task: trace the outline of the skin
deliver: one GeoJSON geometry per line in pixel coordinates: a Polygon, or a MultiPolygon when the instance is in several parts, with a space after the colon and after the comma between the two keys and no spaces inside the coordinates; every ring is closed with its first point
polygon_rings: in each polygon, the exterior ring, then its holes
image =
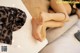
{"type": "MultiPolygon", "coordinates": [[[[46,38],[46,28],[49,27],[53,28],[58,27],[64,26],[63,25],[65,21],[65,20],[68,21],[68,17],[67,20],[66,17],[65,13],[48,13],[48,8],[49,2],[48,4],[47,0],[23,0],[23,2],[29,11],[32,16],[31,25],[32,23],[32,36],[37,40],[41,42],[46,38]],[[46,13],[43,13],[44,12],[46,13]],[[51,20],[52,20],[52,21],[51,22],[51,20]]],[[[61,7],[61,9],[62,9],[62,8],[61,7]]],[[[60,11],[60,10],[59,9],[59,11],[60,11]]],[[[64,12],[65,12],[65,11],[64,10],[64,12]]],[[[66,14],[67,14],[67,13],[66,12],[66,14]]]]}
{"type": "Polygon", "coordinates": [[[63,4],[64,3],[59,3],[61,4],[57,3],[57,0],[51,0],[50,5],[52,8],[52,10],[53,8],[55,12],[60,13],[64,13],[66,16],[66,20],[64,21],[69,21],[69,17],[67,12],[63,4]]]}
{"type": "Polygon", "coordinates": [[[42,25],[42,19],[36,18],[32,18],[31,22],[32,24],[32,35],[35,39],[40,41],[41,43],[42,41],[42,37],[38,34],[37,30],[40,25],[42,25]]]}
{"type": "Polygon", "coordinates": [[[61,13],[52,13],[42,12],[41,15],[42,17],[44,22],[50,21],[51,20],[59,22],[65,22],[63,21],[67,18],[65,18],[65,14],[61,13]]]}
{"type": "Polygon", "coordinates": [[[48,27],[53,28],[57,27],[61,27],[65,24],[62,22],[58,22],[54,21],[42,22],[39,18],[39,20],[34,18],[33,17],[31,22],[32,24],[32,36],[37,40],[41,42],[45,39],[46,35],[46,28],[48,27]],[[39,29],[39,30],[38,31],[38,29],[39,29]]]}
{"type": "Polygon", "coordinates": [[[72,9],[71,10],[71,6],[67,3],[65,3],[63,4],[65,9],[66,9],[68,16],[70,14],[72,9]]]}
{"type": "MultiPolygon", "coordinates": [[[[80,11],[75,5],[76,11],[76,15],[77,13],[79,20],[80,18],[80,11]]],[[[80,2],[80,0],[75,0],[79,2],[80,2]]]]}
{"type": "MultiPolygon", "coordinates": [[[[73,8],[77,9],[76,10],[76,15],[77,13],[79,20],[80,18],[80,10],[76,7],[76,3],[75,5],[74,3],[73,8]]],[[[74,0],[79,2],[80,2],[80,0],[74,0]]]]}
{"type": "Polygon", "coordinates": [[[76,8],[76,15],[77,13],[79,20],[80,18],[80,10],[76,8]]]}
{"type": "MultiPolygon", "coordinates": [[[[72,9],[70,5],[68,4],[70,3],[63,3],[63,5],[68,15],[70,14],[72,9]]],[[[47,10],[50,12],[48,13],[55,13],[55,11],[51,9],[47,10]]]]}

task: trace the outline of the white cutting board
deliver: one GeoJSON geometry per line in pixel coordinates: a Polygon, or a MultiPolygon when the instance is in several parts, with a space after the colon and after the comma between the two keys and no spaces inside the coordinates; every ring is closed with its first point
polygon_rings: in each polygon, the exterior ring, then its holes
{"type": "Polygon", "coordinates": [[[0,0],[0,6],[3,6],[14,7],[18,8],[24,11],[25,11],[25,12],[27,16],[26,22],[22,28],[12,33],[14,34],[11,36],[13,36],[13,40],[12,45],[9,45],[0,43],[0,53],[37,53],[48,43],[46,39],[42,42],[39,42],[35,40],[32,36],[31,32],[32,32],[31,20],[32,18],[28,11],[26,9],[21,0],[0,0]],[[1,52],[1,46],[7,46],[7,52],[1,52]]]}

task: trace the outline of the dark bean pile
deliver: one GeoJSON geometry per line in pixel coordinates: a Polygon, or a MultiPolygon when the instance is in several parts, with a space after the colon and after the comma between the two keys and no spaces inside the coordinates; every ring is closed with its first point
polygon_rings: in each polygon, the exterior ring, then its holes
{"type": "Polygon", "coordinates": [[[26,12],[24,12],[21,10],[17,8],[10,7],[0,6],[0,43],[12,44],[12,32],[17,30],[21,28],[24,24],[26,20],[26,16],[27,17],[25,13],[26,12]]]}

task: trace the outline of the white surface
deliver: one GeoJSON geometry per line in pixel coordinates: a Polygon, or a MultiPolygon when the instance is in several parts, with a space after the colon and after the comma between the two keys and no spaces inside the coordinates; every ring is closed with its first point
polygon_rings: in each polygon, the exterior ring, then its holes
{"type": "Polygon", "coordinates": [[[73,27],[62,36],[58,39],[44,48],[41,52],[42,53],[80,53],[80,42],[74,37],[74,33],[75,33],[79,30],[80,30],[77,26],[75,26],[73,27]]]}
{"type": "Polygon", "coordinates": [[[79,19],[77,24],[76,24],[80,29],[80,19],[79,19]]]}
{"type": "MultiPolygon", "coordinates": [[[[16,7],[24,11],[25,11],[25,12],[27,16],[26,22],[22,28],[14,32],[12,36],[13,36],[13,41],[12,45],[1,44],[0,42],[0,48],[1,49],[1,45],[2,46],[4,46],[4,45],[8,46],[8,51],[5,53],[37,53],[47,44],[47,40],[42,41],[44,42],[39,42],[35,40],[32,36],[31,31],[32,31],[31,22],[31,18],[32,18],[28,11],[26,9],[21,0],[0,0],[0,6],[5,6],[12,7],[16,7]]],[[[0,49],[0,52],[1,53],[4,53],[2,52],[1,51],[0,49]]]]}

